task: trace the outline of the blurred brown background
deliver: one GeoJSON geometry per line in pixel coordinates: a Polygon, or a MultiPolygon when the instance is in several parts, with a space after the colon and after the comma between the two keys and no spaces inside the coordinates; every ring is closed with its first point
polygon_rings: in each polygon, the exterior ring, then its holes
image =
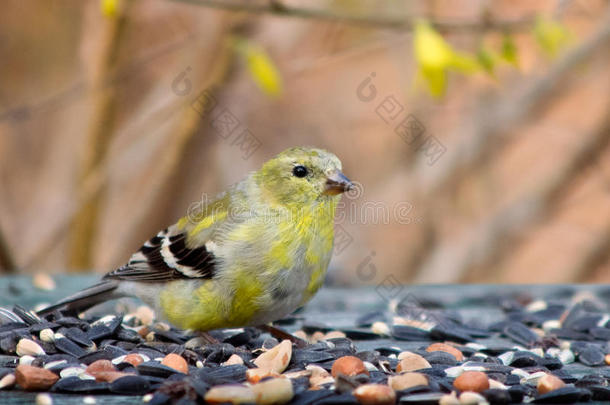
{"type": "Polygon", "coordinates": [[[360,184],[357,193],[344,198],[344,217],[339,218],[338,241],[330,278],[339,284],[380,283],[389,275],[401,282],[545,282],[610,282],[610,3],[599,0],[520,1],[363,0],[359,1],[154,1],[8,0],[0,14],[0,267],[3,272],[56,272],[94,269],[104,273],[123,263],[143,241],[177,219],[206,192],[211,197],[286,147],[311,144],[329,149],[341,158],[346,175],[360,184]],[[484,45],[497,50],[508,34],[516,47],[518,64],[496,63],[493,74],[451,72],[444,95],[435,98],[416,77],[413,21],[427,17],[453,48],[474,55],[484,45]],[[545,54],[532,30],[539,16],[559,21],[572,35],[553,58],[545,54]],[[416,130],[429,143],[407,142],[416,130]],[[401,137],[394,129],[407,117],[407,126],[401,137]],[[274,78],[265,61],[274,66],[282,80],[274,78]],[[215,121],[221,113],[230,121],[215,121]]]}

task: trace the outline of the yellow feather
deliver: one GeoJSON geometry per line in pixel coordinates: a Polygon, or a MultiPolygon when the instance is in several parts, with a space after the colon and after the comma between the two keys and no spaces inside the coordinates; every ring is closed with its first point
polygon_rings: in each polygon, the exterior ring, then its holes
{"type": "Polygon", "coordinates": [[[195,227],[189,231],[189,236],[191,238],[208,228],[216,222],[221,221],[225,219],[227,215],[227,211],[222,211],[206,217],[199,221],[195,227]]]}

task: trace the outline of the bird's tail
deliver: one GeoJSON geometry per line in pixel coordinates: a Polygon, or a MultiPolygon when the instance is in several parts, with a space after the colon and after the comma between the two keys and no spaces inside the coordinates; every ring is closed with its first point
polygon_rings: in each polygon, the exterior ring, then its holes
{"type": "Polygon", "coordinates": [[[100,303],[113,299],[125,296],[117,290],[119,284],[117,280],[105,280],[101,282],[83,290],[73,295],[61,300],[56,303],[37,312],[38,315],[46,315],[56,310],[63,310],[73,312],[82,312],[100,303]]]}

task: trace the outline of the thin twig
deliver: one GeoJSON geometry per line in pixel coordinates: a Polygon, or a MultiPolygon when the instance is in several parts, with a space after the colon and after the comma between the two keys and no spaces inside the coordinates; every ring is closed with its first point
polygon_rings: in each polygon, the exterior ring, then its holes
{"type": "MultiPolygon", "coordinates": [[[[118,67],[118,55],[126,25],[128,7],[132,1],[127,1],[120,15],[106,20],[100,46],[100,53],[96,68],[91,81],[93,110],[83,156],[78,188],[82,187],[84,181],[100,164],[104,160],[113,135],[116,120],[117,96],[116,86],[106,84],[108,79],[114,75],[118,67]]],[[[70,267],[77,270],[88,269],[92,264],[93,242],[96,231],[101,204],[100,197],[101,193],[98,191],[93,198],[84,205],[78,214],[70,233],[69,258],[70,267]]]]}
{"type": "Polygon", "coordinates": [[[0,230],[0,269],[8,273],[12,273],[16,271],[17,267],[16,262],[10,249],[7,241],[1,229],[0,230]]]}
{"type": "Polygon", "coordinates": [[[526,229],[530,228],[551,216],[566,188],[570,186],[575,178],[589,166],[593,165],[610,143],[610,115],[607,115],[599,126],[591,133],[583,138],[580,145],[560,168],[534,192],[527,197],[497,213],[490,219],[472,227],[468,237],[462,238],[463,243],[452,242],[439,246],[420,270],[417,282],[452,282],[459,281],[474,268],[489,268],[493,265],[497,266],[499,261],[516,248],[516,244],[526,229]]]}
{"type": "MultiPolygon", "coordinates": [[[[152,174],[150,181],[147,185],[148,195],[142,197],[139,209],[135,211],[130,223],[126,225],[126,229],[122,240],[127,243],[133,240],[133,234],[139,234],[149,221],[157,207],[159,198],[163,192],[167,190],[172,178],[175,177],[186,150],[191,140],[201,127],[203,120],[201,114],[190,104],[183,109],[179,123],[171,138],[171,142],[159,157],[156,166],[156,172],[152,174]]],[[[209,90],[217,90],[225,81],[230,73],[233,62],[234,51],[228,40],[244,19],[235,17],[229,14],[218,39],[214,41],[216,47],[213,53],[215,57],[208,61],[208,69],[199,69],[201,77],[192,80],[197,83],[204,82],[203,88],[209,90]]]]}
{"type": "Polygon", "coordinates": [[[57,108],[60,104],[69,102],[80,101],[84,95],[94,96],[94,93],[102,91],[108,86],[117,86],[130,79],[136,74],[140,74],[143,67],[148,66],[155,63],[158,58],[179,50],[193,42],[199,37],[192,33],[173,41],[153,48],[130,63],[118,69],[115,74],[111,74],[106,79],[101,87],[94,89],[89,89],[84,78],[77,79],[70,85],[56,93],[47,96],[37,101],[10,107],[0,112],[0,122],[5,121],[19,122],[28,120],[36,114],[49,109],[57,108]]]}
{"type": "Polygon", "coordinates": [[[150,117],[143,126],[137,126],[121,136],[132,140],[128,145],[123,146],[119,154],[115,156],[106,156],[106,160],[93,170],[82,183],[73,207],[66,212],[56,226],[43,241],[35,248],[34,252],[23,266],[24,269],[31,269],[39,265],[57,245],[57,241],[62,239],[74,222],[76,216],[82,207],[98,195],[109,179],[109,168],[114,166],[126,156],[132,156],[135,149],[139,148],[139,136],[150,135],[161,123],[166,121],[189,103],[180,100],[162,107],[158,110],[150,113],[150,117]]]}
{"type": "Polygon", "coordinates": [[[610,260],[610,222],[608,222],[603,230],[597,234],[595,238],[580,256],[576,263],[567,273],[575,280],[582,282],[590,281],[590,277],[594,275],[596,270],[610,260]]]}
{"type": "MultiPolygon", "coordinates": [[[[272,2],[265,4],[242,1],[206,0],[171,0],[206,7],[253,14],[265,14],[293,18],[321,20],[346,23],[384,29],[411,30],[419,17],[407,16],[392,16],[388,15],[380,16],[362,15],[343,12],[339,13],[325,9],[303,8],[285,5],[277,6],[278,2],[272,2]]],[[[519,31],[529,29],[534,20],[534,16],[528,16],[510,20],[498,20],[490,18],[482,21],[469,21],[447,20],[433,18],[429,21],[440,31],[464,32],[497,30],[506,32],[511,31],[519,31]]]]}

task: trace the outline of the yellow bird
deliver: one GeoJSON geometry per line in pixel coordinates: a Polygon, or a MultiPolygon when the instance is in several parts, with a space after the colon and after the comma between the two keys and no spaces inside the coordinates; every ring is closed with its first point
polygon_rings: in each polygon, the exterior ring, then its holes
{"type": "Polygon", "coordinates": [[[125,296],[137,296],[176,327],[198,331],[245,326],[259,326],[282,318],[310,300],[323,283],[333,248],[335,210],[342,193],[350,189],[353,183],[341,173],[341,162],[335,155],[325,150],[305,147],[296,147],[284,151],[264,164],[260,170],[249,174],[241,181],[147,241],[130,259],[127,264],[105,275],[101,282],[38,312],[43,315],[58,309],[82,311],[104,301],[125,296]]]}

